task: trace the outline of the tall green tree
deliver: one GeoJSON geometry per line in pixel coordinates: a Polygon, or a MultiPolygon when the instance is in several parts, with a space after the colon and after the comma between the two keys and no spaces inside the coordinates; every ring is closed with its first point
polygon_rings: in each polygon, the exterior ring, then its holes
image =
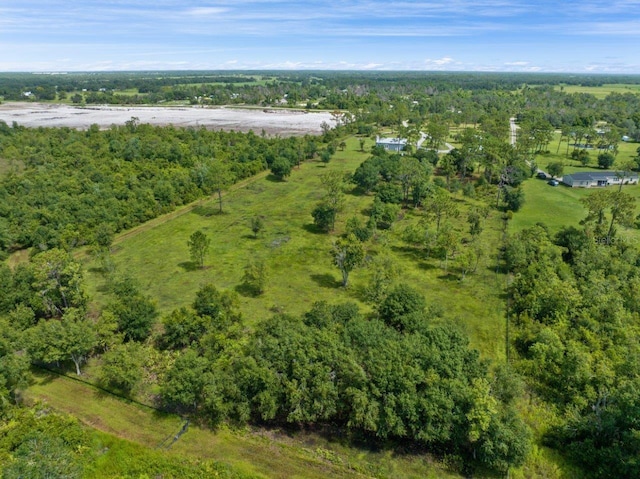
{"type": "Polygon", "coordinates": [[[93,323],[84,317],[84,312],[70,308],[61,319],[42,320],[35,326],[25,332],[25,344],[30,357],[35,362],[59,365],[61,361],[69,360],[73,361],[77,375],[81,375],[81,366],[97,346],[98,340],[93,323]]]}
{"type": "Polygon", "coordinates": [[[268,273],[266,263],[262,260],[252,260],[245,265],[243,277],[243,285],[255,295],[260,295],[264,293],[268,280],[268,273]]]}
{"type": "Polygon", "coordinates": [[[347,287],[350,273],[364,262],[365,254],[364,246],[352,233],[346,237],[338,239],[333,246],[332,252],[334,265],[338,267],[342,275],[342,286],[347,287]]]}
{"type": "Polygon", "coordinates": [[[436,225],[436,233],[439,233],[442,220],[448,218],[455,218],[460,213],[455,203],[448,192],[442,188],[437,187],[433,187],[432,191],[427,197],[424,204],[425,215],[429,218],[435,219],[436,225]]]}
{"type": "Polygon", "coordinates": [[[327,232],[327,233],[333,231],[337,217],[337,212],[335,208],[328,204],[324,202],[320,202],[314,209],[311,214],[314,220],[315,226],[322,231],[327,232]]]}
{"type": "Polygon", "coordinates": [[[279,179],[282,180],[291,175],[292,167],[291,163],[288,158],[284,157],[277,157],[271,165],[271,171],[274,176],[279,179]]]}
{"type": "Polygon", "coordinates": [[[193,349],[187,349],[180,354],[162,380],[160,387],[160,394],[165,407],[181,413],[194,413],[204,403],[207,390],[207,386],[213,382],[213,376],[210,371],[210,366],[207,359],[201,356],[193,349]]]}
{"type": "Polygon", "coordinates": [[[209,320],[205,317],[199,316],[195,311],[190,308],[182,307],[173,311],[162,318],[162,323],[164,327],[164,331],[160,341],[162,347],[176,350],[185,348],[198,341],[206,332],[209,320]]]}
{"type": "Polygon", "coordinates": [[[210,164],[210,175],[211,187],[218,194],[219,212],[223,213],[222,191],[230,186],[234,181],[234,176],[228,164],[218,160],[213,160],[210,164]]]}
{"type": "Polygon", "coordinates": [[[236,293],[229,291],[219,291],[213,284],[209,283],[203,285],[197,292],[192,307],[198,315],[208,318],[209,322],[208,329],[219,331],[226,329],[232,324],[240,321],[241,317],[239,310],[239,300],[236,293]]]}
{"type": "Polygon", "coordinates": [[[113,286],[113,290],[114,300],[107,305],[106,310],[115,316],[118,325],[118,329],[124,336],[125,341],[143,341],[149,337],[154,324],[158,315],[158,312],[154,301],[148,295],[144,295],[139,289],[138,285],[130,278],[125,277],[116,281],[113,286]]]}
{"type": "Polygon", "coordinates": [[[627,193],[620,191],[614,191],[616,192],[611,192],[609,196],[611,205],[611,219],[607,235],[608,242],[611,243],[615,230],[615,225],[627,226],[631,226],[635,218],[636,201],[634,197],[627,193]]]}
{"type": "Polygon", "coordinates": [[[598,236],[604,237],[606,233],[605,223],[606,215],[606,211],[609,206],[609,190],[598,190],[581,199],[581,201],[587,209],[588,213],[583,222],[587,224],[595,224],[594,232],[598,236]]]}
{"type": "Polygon", "coordinates": [[[204,264],[205,258],[211,243],[211,241],[203,231],[199,230],[191,235],[187,244],[189,248],[190,252],[191,261],[201,268],[204,268],[204,264]]]}
{"type": "Polygon", "coordinates": [[[548,173],[553,177],[558,177],[562,175],[564,170],[564,166],[562,162],[551,162],[550,164],[549,162],[547,169],[548,169],[548,173]]]}
{"type": "Polygon", "coordinates": [[[87,303],[87,297],[84,290],[83,275],[81,265],[71,257],[69,253],[59,249],[52,249],[38,254],[32,259],[33,287],[41,300],[43,309],[48,316],[61,317],[68,308],[85,308],[87,303]]]}
{"type": "Polygon", "coordinates": [[[110,389],[114,389],[121,393],[130,394],[139,383],[142,377],[142,368],[144,361],[144,351],[139,343],[130,342],[128,343],[120,344],[110,349],[102,355],[102,363],[99,375],[99,379],[102,384],[110,389]]]}
{"type": "Polygon", "coordinates": [[[28,385],[28,371],[29,365],[28,358],[23,354],[19,354],[20,348],[18,342],[19,336],[15,334],[14,330],[6,320],[0,318],[0,417],[8,405],[14,403],[16,398],[16,391],[28,385]]]}
{"type": "Polygon", "coordinates": [[[597,158],[598,162],[598,166],[603,169],[607,169],[614,165],[614,161],[615,163],[615,158],[613,154],[606,152],[599,154],[597,158]]]}

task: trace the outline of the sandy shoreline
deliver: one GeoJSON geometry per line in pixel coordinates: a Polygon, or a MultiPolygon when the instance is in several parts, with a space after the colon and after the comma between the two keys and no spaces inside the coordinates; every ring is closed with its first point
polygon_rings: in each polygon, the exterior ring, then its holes
{"type": "Polygon", "coordinates": [[[213,129],[232,130],[246,132],[250,130],[259,135],[263,129],[270,135],[280,134],[284,136],[322,133],[321,125],[324,121],[333,126],[330,112],[313,112],[265,109],[242,109],[230,107],[201,107],[115,106],[99,105],[82,107],[54,104],[19,102],[0,103],[0,120],[10,125],[14,122],[26,127],[65,127],[85,129],[94,123],[105,129],[113,125],[122,125],[133,117],[139,118],[140,123],[159,125],[173,125],[177,127],[204,127],[213,129]]]}

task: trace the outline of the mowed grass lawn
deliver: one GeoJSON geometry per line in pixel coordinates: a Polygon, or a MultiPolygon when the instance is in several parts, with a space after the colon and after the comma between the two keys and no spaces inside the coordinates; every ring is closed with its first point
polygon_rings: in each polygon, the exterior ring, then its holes
{"type": "MultiPolygon", "coordinates": [[[[152,228],[143,226],[139,231],[128,232],[115,242],[113,257],[119,271],[128,273],[139,281],[143,290],[155,299],[162,314],[192,303],[195,293],[202,284],[212,283],[221,290],[236,290],[241,285],[244,266],[252,259],[265,260],[269,271],[269,280],[264,294],[258,297],[240,296],[242,313],[248,327],[278,311],[298,315],[310,309],[314,302],[323,300],[332,303],[354,301],[365,312],[371,309],[362,299],[362,290],[369,280],[369,271],[364,267],[351,273],[349,289],[340,287],[340,272],[332,264],[331,248],[350,216],[363,214],[372,203],[372,196],[347,193],[345,207],[333,235],[318,233],[313,226],[311,212],[323,195],[319,176],[326,171],[352,172],[370,155],[359,151],[358,138],[350,138],[344,152],[338,151],[327,167],[316,160],[305,163],[283,182],[266,175],[260,175],[240,188],[234,188],[224,196],[223,214],[216,214],[217,202],[213,199],[184,214],[166,221],[157,221],[152,228]],[[213,240],[203,269],[194,269],[189,257],[188,238],[195,230],[202,230],[213,240]],[[250,219],[258,215],[265,217],[265,231],[256,239],[250,229],[250,219]]],[[[500,358],[504,356],[504,306],[500,294],[505,278],[495,273],[495,260],[501,236],[500,212],[493,211],[482,235],[486,248],[478,272],[461,282],[456,274],[446,274],[437,260],[424,258],[420,252],[406,246],[401,239],[403,229],[409,222],[420,220],[411,210],[376,244],[371,245],[373,255],[385,241],[397,261],[402,279],[422,291],[429,302],[442,306],[445,319],[456,323],[470,335],[472,343],[485,357],[500,358]]],[[[104,294],[104,280],[92,260],[86,259],[89,291],[97,307],[104,305],[108,299],[104,294]]],[[[466,230],[466,211],[472,201],[457,195],[462,213],[456,221],[460,230],[466,230]]]]}
{"type": "MultiPolygon", "coordinates": [[[[539,222],[546,224],[553,233],[565,226],[579,226],[579,222],[585,218],[587,211],[579,200],[593,193],[597,189],[581,188],[571,188],[561,184],[556,187],[549,186],[545,180],[533,178],[524,182],[525,203],[522,209],[515,214],[510,224],[510,232],[515,232],[534,225],[539,222]]],[[[601,171],[597,166],[597,158],[599,151],[590,149],[591,161],[587,167],[583,167],[577,162],[565,156],[566,142],[562,140],[559,153],[556,154],[558,143],[558,134],[555,139],[550,145],[551,154],[538,156],[535,161],[541,169],[546,170],[547,165],[552,162],[561,162],[565,165],[563,174],[568,174],[581,171],[601,171]]],[[[615,165],[610,169],[615,170],[617,165],[629,160],[637,154],[636,150],[640,144],[620,142],[619,151],[615,165]]],[[[636,229],[626,229],[620,228],[620,233],[625,237],[640,240],[640,231],[636,229]]],[[[640,186],[635,185],[623,186],[623,190],[640,200],[640,186]]]]}

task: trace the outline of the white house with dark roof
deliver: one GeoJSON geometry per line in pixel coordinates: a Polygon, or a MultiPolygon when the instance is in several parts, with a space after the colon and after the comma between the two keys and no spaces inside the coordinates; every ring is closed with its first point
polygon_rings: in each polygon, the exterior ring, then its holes
{"type": "Polygon", "coordinates": [[[573,187],[581,187],[585,188],[598,187],[604,187],[612,185],[629,184],[638,184],[638,173],[627,172],[601,171],[597,172],[580,172],[564,175],[561,181],[568,186],[573,187]]]}
{"type": "Polygon", "coordinates": [[[400,138],[382,138],[378,136],[376,138],[376,146],[382,146],[385,150],[397,152],[401,152],[406,148],[407,144],[407,140],[400,138]]]}

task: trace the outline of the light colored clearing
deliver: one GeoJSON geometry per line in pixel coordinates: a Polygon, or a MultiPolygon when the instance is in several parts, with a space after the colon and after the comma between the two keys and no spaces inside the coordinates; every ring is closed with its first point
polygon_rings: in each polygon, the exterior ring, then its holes
{"type": "Polygon", "coordinates": [[[15,122],[24,127],[66,127],[84,129],[95,123],[102,128],[107,128],[113,125],[123,125],[133,117],[137,117],[139,122],[157,125],[173,125],[177,127],[205,127],[211,129],[233,130],[246,132],[252,130],[259,135],[264,130],[267,134],[292,135],[317,134],[322,133],[321,124],[325,122],[333,126],[330,112],[316,112],[310,113],[300,110],[254,109],[240,109],[228,107],[211,108],[203,107],[135,107],[101,106],[79,107],[69,105],[9,102],[0,105],[0,120],[10,125],[15,122]]]}
{"type": "Polygon", "coordinates": [[[640,85],[634,84],[604,84],[600,86],[565,85],[554,86],[555,90],[559,90],[569,94],[574,93],[586,93],[594,95],[597,98],[602,99],[613,93],[621,93],[619,94],[629,93],[640,94],[640,85]]]}

